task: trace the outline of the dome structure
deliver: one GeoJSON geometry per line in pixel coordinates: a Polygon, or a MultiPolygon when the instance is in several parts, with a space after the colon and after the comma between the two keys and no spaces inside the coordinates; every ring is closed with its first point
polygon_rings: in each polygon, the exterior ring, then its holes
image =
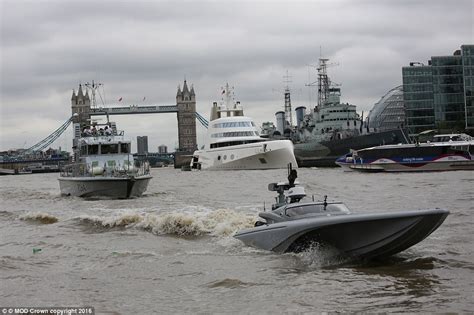
{"type": "Polygon", "coordinates": [[[388,92],[376,103],[374,105],[368,116],[368,120],[369,128],[380,131],[397,129],[405,125],[405,113],[403,97],[403,86],[401,85],[392,89],[388,92]]]}

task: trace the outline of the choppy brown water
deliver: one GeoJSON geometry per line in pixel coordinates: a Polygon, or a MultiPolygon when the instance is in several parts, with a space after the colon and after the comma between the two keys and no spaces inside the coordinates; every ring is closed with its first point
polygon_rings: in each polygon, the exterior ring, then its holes
{"type": "Polygon", "coordinates": [[[368,264],[334,261],[328,253],[316,250],[299,254],[276,254],[247,247],[231,237],[237,230],[251,225],[265,200],[267,207],[273,200],[273,193],[266,191],[267,183],[285,179],[285,171],[183,172],[174,169],[155,169],[147,194],[141,198],[130,200],[84,199],[60,196],[56,173],[0,177],[0,306],[94,306],[97,313],[117,313],[124,314],[177,313],[340,312],[471,312],[474,304],[474,204],[473,200],[474,174],[468,171],[410,174],[371,174],[345,173],[338,169],[299,169],[299,180],[305,184],[307,193],[318,199],[326,194],[332,199],[342,200],[355,212],[431,208],[436,207],[449,209],[451,214],[440,228],[421,243],[387,261],[368,264]]]}

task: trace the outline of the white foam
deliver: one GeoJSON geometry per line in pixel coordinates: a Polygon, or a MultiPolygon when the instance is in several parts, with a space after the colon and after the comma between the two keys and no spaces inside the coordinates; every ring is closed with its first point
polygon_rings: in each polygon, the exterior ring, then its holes
{"type": "Polygon", "coordinates": [[[57,217],[48,213],[42,212],[28,212],[25,214],[18,217],[22,220],[31,221],[36,221],[45,224],[50,224],[58,222],[59,220],[57,217]]]}
{"type": "Polygon", "coordinates": [[[255,216],[240,212],[228,209],[210,210],[195,210],[191,212],[176,211],[159,214],[126,212],[111,216],[96,216],[84,215],[77,218],[84,222],[88,222],[108,228],[120,227],[131,228],[136,228],[146,230],[158,235],[168,234],[172,234],[180,236],[190,236],[211,235],[221,237],[228,236],[243,228],[251,227],[256,220],[255,216]]]}

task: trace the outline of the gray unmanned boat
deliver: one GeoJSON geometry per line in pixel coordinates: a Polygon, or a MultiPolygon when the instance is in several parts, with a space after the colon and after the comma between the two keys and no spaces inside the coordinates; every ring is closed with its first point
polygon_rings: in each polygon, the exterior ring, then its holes
{"type": "Polygon", "coordinates": [[[301,252],[317,244],[324,246],[328,245],[351,257],[367,259],[384,258],[400,252],[418,243],[424,239],[439,227],[449,214],[448,210],[440,209],[420,210],[393,212],[354,214],[341,202],[327,202],[326,196],[324,202],[299,202],[306,196],[303,187],[295,184],[296,170],[292,170],[289,177],[289,181],[284,183],[273,183],[269,185],[269,190],[278,192],[277,202],[269,212],[262,212],[258,215],[265,221],[257,221],[254,228],[239,231],[234,237],[251,246],[277,252],[301,252]]]}

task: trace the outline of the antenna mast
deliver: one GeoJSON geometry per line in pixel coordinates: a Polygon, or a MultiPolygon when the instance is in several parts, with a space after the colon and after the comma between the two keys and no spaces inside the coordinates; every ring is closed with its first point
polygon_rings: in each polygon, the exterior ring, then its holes
{"type": "Polygon", "coordinates": [[[330,82],[327,73],[327,61],[330,59],[324,58],[319,58],[319,65],[317,69],[318,73],[318,105],[320,109],[323,104],[325,104],[328,98],[329,94],[329,90],[330,82]]]}
{"type": "Polygon", "coordinates": [[[92,108],[96,109],[97,108],[96,93],[96,89],[97,91],[99,87],[104,85],[101,83],[95,83],[93,79],[91,84],[87,82],[85,85],[90,91],[91,89],[91,102],[92,108]]]}
{"type": "Polygon", "coordinates": [[[284,95],[285,101],[285,107],[284,105],[285,113],[285,120],[289,123],[289,127],[292,127],[292,114],[291,103],[290,92],[289,83],[293,82],[291,80],[290,82],[291,75],[290,77],[287,69],[285,77],[283,77],[286,84],[284,95]]]}

